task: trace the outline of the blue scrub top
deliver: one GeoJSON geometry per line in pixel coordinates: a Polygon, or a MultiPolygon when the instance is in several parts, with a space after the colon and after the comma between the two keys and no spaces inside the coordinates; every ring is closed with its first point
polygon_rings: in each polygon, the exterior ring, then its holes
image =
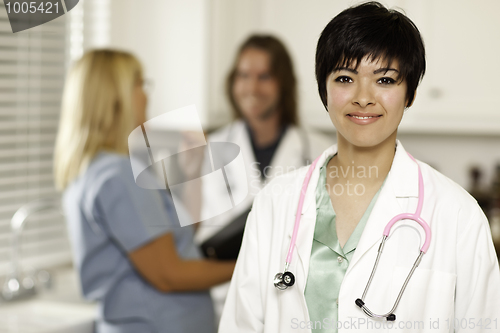
{"type": "MultiPolygon", "coordinates": [[[[201,259],[201,253],[193,241],[193,230],[191,226],[180,227],[177,214],[188,214],[182,209],[174,207],[172,199],[165,190],[150,190],[141,188],[135,183],[130,161],[128,156],[101,151],[94,159],[85,173],[70,184],[64,193],[63,203],[73,250],[74,263],[79,273],[83,293],[86,298],[99,302],[99,315],[104,327],[120,328],[117,332],[128,332],[127,327],[134,331],[141,327],[141,333],[154,332],[214,332],[214,316],[212,302],[208,292],[192,292],[164,293],[156,289],[139,276],[127,257],[129,253],[166,233],[173,233],[178,254],[182,259],[201,259]]],[[[103,327],[102,331],[109,331],[103,327]]]]}

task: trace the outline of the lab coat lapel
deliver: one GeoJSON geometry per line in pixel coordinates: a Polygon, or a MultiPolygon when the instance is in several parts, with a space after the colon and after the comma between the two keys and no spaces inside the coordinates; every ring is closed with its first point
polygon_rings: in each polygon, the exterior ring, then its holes
{"type": "Polygon", "coordinates": [[[273,157],[271,163],[272,167],[267,177],[271,179],[278,175],[283,174],[303,166],[302,155],[303,145],[297,132],[297,128],[294,126],[290,126],[285,132],[273,157]]]}
{"type": "Polygon", "coordinates": [[[394,180],[389,176],[384,185],[379,195],[377,202],[374,207],[366,224],[351,261],[347,270],[346,277],[363,256],[374,246],[380,243],[385,226],[389,222],[391,218],[403,212],[397,201],[393,188],[394,184],[393,185],[394,180]]]}
{"type": "Polygon", "coordinates": [[[347,276],[365,254],[374,246],[379,244],[382,238],[383,232],[386,225],[396,215],[406,212],[414,212],[413,208],[409,209],[399,198],[418,197],[418,168],[414,161],[408,156],[401,143],[397,140],[397,147],[395,156],[387,178],[374,207],[367,222],[354,254],[346,274],[347,276]]]}
{"type": "MultiPolygon", "coordinates": [[[[296,281],[302,292],[304,291],[308,272],[311,251],[316,219],[316,188],[318,181],[320,168],[325,162],[328,157],[334,155],[337,151],[337,145],[334,145],[323,152],[316,165],[308,185],[302,210],[302,217],[301,217],[299,230],[297,236],[295,248],[296,254],[292,257],[292,261],[298,257],[304,276],[296,281]]],[[[304,178],[309,167],[308,167],[302,175],[296,185],[295,190],[297,194],[294,207],[293,218],[294,220],[295,218],[299,196],[301,191],[304,178]]],[[[288,239],[291,239],[294,225],[291,223],[288,233],[288,239]]]]}
{"type": "Polygon", "coordinates": [[[232,131],[231,135],[234,136],[234,142],[239,145],[243,155],[243,159],[246,167],[247,177],[249,181],[249,190],[250,194],[253,194],[252,198],[262,188],[263,184],[260,177],[260,172],[258,166],[256,165],[256,161],[251,144],[251,141],[247,130],[243,121],[241,120],[236,120],[230,130],[232,131]]]}

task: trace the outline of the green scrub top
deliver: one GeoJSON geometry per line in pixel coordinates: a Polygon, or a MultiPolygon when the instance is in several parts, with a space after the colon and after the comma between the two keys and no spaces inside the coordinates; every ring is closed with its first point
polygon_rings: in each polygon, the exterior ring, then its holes
{"type": "Polygon", "coordinates": [[[339,244],[336,228],[336,214],[333,208],[329,194],[326,188],[326,167],[332,156],[326,160],[320,170],[320,175],[316,190],[316,222],[307,281],[304,293],[311,323],[312,332],[337,332],[338,310],[338,300],[341,284],[362,234],[364,228],[379,195],[382,186],[375,195],[358,224],[343,248],[339,244]]]}

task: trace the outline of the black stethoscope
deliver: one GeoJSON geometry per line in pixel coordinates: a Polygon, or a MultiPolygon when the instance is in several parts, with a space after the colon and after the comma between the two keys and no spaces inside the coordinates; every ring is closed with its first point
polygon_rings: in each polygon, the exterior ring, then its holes
{"type": "MultiPolygon", "coordinates": [[[[364,313],[370,317],[377,318],[386,318],[387,321],[393,321],[397,318],[394,313],[400,301],[404,291],[411,277],[418,266],[423,256],[427,251],[430,245],[431,237],[431,231],[429,226],[421,217],[424,194],[424,188],[423,179],[420,167],[414,158],[409,153],[408,155],[417,165],[418,169],[419,187],[419,191],[417,208],[415,213],[406,213],[400,214],[392,218],[386,226],[383,233],[383,237],[380,245],[374,266],[364,291],[362,297],[355,300],[355,304],[362,309],[364,313]],[[373,278],[386,241],[394,224],[402,219],[409,219],[418,223],[423,227],[426,236],[425,241],[416,260],[405,281],[398,295],[394,305],[390,311],[383,315],[377,315],[367,308],[364,301],[373,278]]],[[[287,269],[290,265],[300,223],[300,219],[302,214],[302,207],[309,182],[316,165],[321,156],[319,156],[310,166],[303,182],[296,214],[294,227],[286,259],[284,271],[276,274],[274,278],[274,286],[279,290],[285,290],[289,287],[293,286],[295,282],[295,276],[287,269]]]]}

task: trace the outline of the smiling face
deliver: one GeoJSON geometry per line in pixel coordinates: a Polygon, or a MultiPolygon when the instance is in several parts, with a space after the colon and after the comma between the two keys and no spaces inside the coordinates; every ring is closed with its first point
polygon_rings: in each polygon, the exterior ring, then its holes
{"type": "Polygon", "coordinates": [[[359,147],[372,147],[391,140],[395,142],[398,128],[403,115],[406,102],[406,81],[398,82],[399,67],[395,59],[388,68],[384,62],[379,60],[371,61],[364,57],[357,68],[336,68],[326,79],[327,103],[330,118],[337,130],[339,143],[344,142],[359,147]]]}
{"type": "Polygon", "coordinates": [[[280,90],[278,80],[272,76],[270,55],[265,51],[255,48],[248,48],[241,53],[238,63],[234,82],[232,92],[235,101],[244,118],[249,119],[257,119],[264,120],[277,112],[277,106],[279,102],[280,90]]]}

